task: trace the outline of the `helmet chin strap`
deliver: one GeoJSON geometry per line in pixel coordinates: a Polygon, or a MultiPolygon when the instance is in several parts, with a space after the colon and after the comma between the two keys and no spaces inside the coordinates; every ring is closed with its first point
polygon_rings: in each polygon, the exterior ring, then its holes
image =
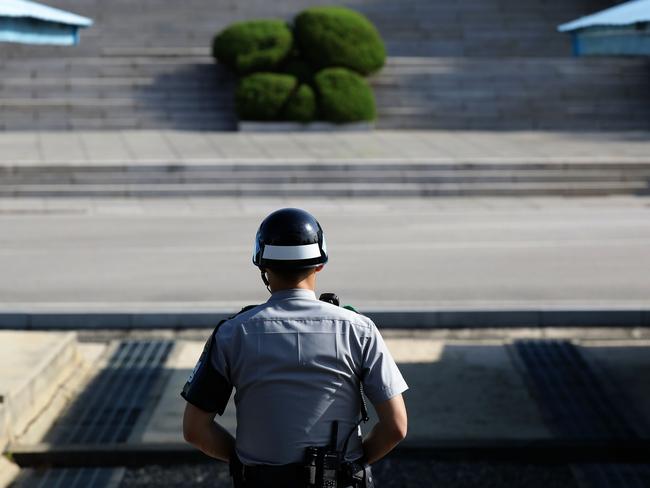
{"type": "Polygon", "coordinates": [[[261,278],[266,287],[270,294],[272,294],[272,292],[270,288],[270,283],[267,277],[266,278],[265,270],[263,269],[261,269],[261,278]]]}

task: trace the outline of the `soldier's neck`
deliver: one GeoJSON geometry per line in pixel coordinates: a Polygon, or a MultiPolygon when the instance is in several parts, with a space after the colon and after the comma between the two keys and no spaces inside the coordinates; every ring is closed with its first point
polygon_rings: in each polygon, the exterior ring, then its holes
{"type": "Polygon", "coordinates": [[[301,281],[296,283],[277,282],[271,281],[270,286],[271,292],[290,289],[304,289],[308,290],[315,291],[315,274],[313,274],[301,281]]]}

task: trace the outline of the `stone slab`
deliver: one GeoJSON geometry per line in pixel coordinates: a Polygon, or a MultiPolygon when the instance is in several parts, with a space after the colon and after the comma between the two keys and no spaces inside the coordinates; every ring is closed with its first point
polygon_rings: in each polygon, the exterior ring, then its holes
{"type": "Polygon", "coordinates": [[[24,431],[30,423],[48,403],[56,390],[79,361],[76,333],[28,332],[0,331],[0,393],[8,424],[7,435],[10,440],[24,431]]]}

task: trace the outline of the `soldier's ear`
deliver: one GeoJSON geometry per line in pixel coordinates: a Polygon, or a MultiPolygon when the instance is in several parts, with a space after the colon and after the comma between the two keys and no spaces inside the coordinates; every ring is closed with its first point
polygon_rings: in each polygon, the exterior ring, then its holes
{"type": "Polygon", "coordinates": [[[316,267],[315,268],[316,273],[320,272],[324,268],[324,264],[321,264],[316,267]]]}

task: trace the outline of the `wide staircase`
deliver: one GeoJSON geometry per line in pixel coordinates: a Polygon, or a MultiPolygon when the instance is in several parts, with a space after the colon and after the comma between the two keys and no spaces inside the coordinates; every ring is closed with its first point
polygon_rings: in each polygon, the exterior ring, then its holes
{"type": "MultiPolygon", "coordinates": [[[[650,65],[646,58],[572,58],[569,35],[556,32],[556,25],[617,3],[609,0],[480,0],[406,0],[398,2],[359,0],[344,3],[367,14],[376,24],[386,41],[389,57],[386,67],[371,80],[376,90],[380,128],[418,129],[554,129],[609,130],[650,129],[650,93],[647,89],[650,65]]],[[[236,127],[232,98],[233,77],[210,59],[209,46],[214,33],[235,20],[265,17],[290,17],[313,2],[295,0],[276,2],[256,0],[139,0],[47,0],[49,4],[94,18],[95,25],[82,32],[80,46],[61,48],[0,44],[0,130],[62,129],[147,129],[230,130],[236,127]]]]}

